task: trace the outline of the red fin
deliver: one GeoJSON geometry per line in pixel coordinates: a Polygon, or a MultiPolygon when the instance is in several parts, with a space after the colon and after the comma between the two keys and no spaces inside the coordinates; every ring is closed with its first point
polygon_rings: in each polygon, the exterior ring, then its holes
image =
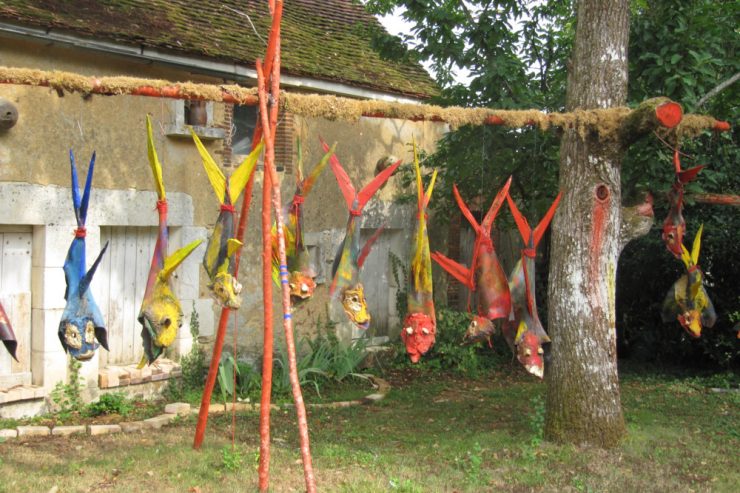
{"type": "Polygon", "coordinates": [[[493,223],[502,205],[504,200],[508,194],[508,192],[512,179],[511,175],[502,188],[497,194],[491,206],[482,221],[481,226],[484,232],[488,236],[490,236],[493,223]]]}
{"type": "Polygon", "coordinates": [[[385,228],[386,224],[380,226],[366,242],[363,247],[358,258],[357,265],[358,263],[358,269],[362,267],[366,259],[370,252],[373,245],[377,240],[385,228]]]}
{"type": "Polygon", "coordinates": [[[400,159],[397,162],[390,166],[374,177],[372,181],[365,186],[359,193],[357,198],[358,200],[358,209],[360,212],[370,199],[395,171],[401,163],[400,159]]]}
{"type": "Polygon", "coordinates": [[[480,226],[477,222],[467,206],[463,200],[455,184],[453,184],[453,193],[456,201],[461,211],[473,228],[476,233],[476,235],[480,234],[481,230],[480,226]]]}
{"type": "Polygon", "coordinates": [[[547,229],[553,217],[558,205],[562,195],[562,192],[557,195],[550,208],[538,225],[534,230],[533,237],[534,247],[536,247],[541,239],[544,233],[547,229]]]}
{"type": "Polygon", "coordinates": [[[677,176],[678,180],[681,184],[686,184],[694,180],[700,171],[706,166],[701,165],[689,169],[677,172],[677,176]]]}
{"type": "Polygon", "coordinates": [[[525,245],[529,244],[531,234],[531,230],[525,217],[521,213],[516,206],[516,205],[510,195],[507,193],[506,197],[513,217],[515,221],[525,245]]]}
{"type": "MultiPolygon", "coordinates": [[[[330,165],[347,204],[348,209],[351,209],[356,196],[356,192],[352,184],[350,179],[341,165],[335,154],[330,157],[330,165]]],[[[320,136],[320,141],[324,152],[328,152],[330,148],[320,136]]]]}
{"type": "Polygon", "coordinates": [[[471,290],[474,290],[474,281],[472,271],[468,268],[452,260],[438,252],[431,253],[431,258],[436,262],[447,272],[460,282],[471,290]]]}

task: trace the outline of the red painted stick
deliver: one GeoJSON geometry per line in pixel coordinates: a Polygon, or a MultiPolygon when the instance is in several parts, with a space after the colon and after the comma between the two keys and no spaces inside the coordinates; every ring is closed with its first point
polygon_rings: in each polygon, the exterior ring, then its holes
{"type": "MultiPolygon", "coordinates": [[[[283,318],[283,327],[285,334],[286,346],[289,362],[289,373],[298,422],[300,445],[307,493],[315,493],[316,489],[311,457],[306,412],[298,377],[293,329],[285,244],[283,219],[280,213],[282,209],[279,184],[274,161],[274,136],[268,119],[272,119],[277,109],[277,102],[273,102],[273,112],[268,116],[267,109],[267,92],[265,86],[265,79],[260,60],[257,61],[258,87],[258,92],[260,100],[260,114],[265,135],[265,172],[270,174],[272,183],[272,198],[273,206],[276,211],[276,226],[278,237],[278,254],[280,261],[280,275],[282,292],[283,318]]],[[[272,83],[271,92],[274,99],[279,95],[279,78],[280,58],[279,47],[276,51],[272,77],[272,83]]],[[[265,231],[265,235],[270,234],[265,231]]]]}

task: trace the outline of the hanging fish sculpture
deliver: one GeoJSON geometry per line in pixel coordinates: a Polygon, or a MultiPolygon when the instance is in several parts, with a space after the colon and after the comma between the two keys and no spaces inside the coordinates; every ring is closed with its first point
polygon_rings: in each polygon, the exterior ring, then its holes
{"type": "Polygon", "coordinates": [[[74,238],[68,251],[63,268],[66,282],[65,300],[67,301],[59,326],[58,335],[64,350],[77,360],[84,361],[91,359],[100,344],[108,351],[107,333],[104,320],[90,290],[90,286],[94,274],[109,244],[105,245],[89,270],[85,272],[86,261],[85,226],[95,161],[95,153],[91,156],[84,191],[80,196],[76,166],[74,156],[70,149],[72,199],[77,225],[74,238]]]}
{"type": "MultiPolygon", "coordinates": [[[[296,301],[306,300],[312,296],[316,286],[314,279],[317,275],[311,265],[308,250],[304,242],[303,227],[303,203],[318,177],[326,166],[334,149],[329,150],[314,168],[308,177],[303,178],[302,163],[302,147],[298,140],[298,171],[296,179],[296,191],[284,214],[285,219],[283,228],[285,241],[287,266],[289,274],[289,285],[291,298],[296,301]]],[[[273,225],[271,233],[272,243],[272,274],[274,282],[279,285],[279,272],[280,263],[278,253],[278,243],[277,226],[273,225]]]]}
{"type": "Polygon", "coordinates": [[[685,221],[682,215],[684,187],[684,185],[694,180],[699,172],[705,167],[703,165],[694,167],[687,170],[681,170],[681,167],[678,150],[676,148],[673,159],[675,171],[675,179],[669,194],[670,211],[663,224],[662,234],[662,238],[668,250],[677,258],[682,258],[683,252],[683,237],[685,233],[685,221]]]}
{"type": "Polygon", "coordinates": [[[154,178],[158,197],[156,205],[158,213],[158,233],[141,308],[137,319],[142,326],[141,332],[144,354],[137,368],[142,368],[147,364],[152,364],[175,339],[183,321],[183,312],[179,301],[173,292],[170,283],[172,273],[203,240],[195,240],[167,257],[168,247],[168,236],[167,219],[168,207],[162,174],[162,168],[157,156],[153,140],[151,121],[147,115],[147,154],[154,178]]]}
{"type": "Polygon", "coordinates": [[[1,303],[0,304],[0,339],[8,352],[17,362],[18,360],[16,355],[17,341],[12,326],[1,303]]]}
{"type": "MultiPolygon", "coordinates": [[[[364,207],[370,199],[380,187],[400,165],[400,160],[385,169],[373,178],[358,194],[335,154],[330,156],[330,165],[345,199],[349,212],[349,216],[344,239],[337,252],[332,269],[333,280],[330,289],[330,295],[334,297],[339,296],[344,310],[350,321],[363,330],[368,329],[371,318],[364,295],[364,289],[359,280],[359,273],[372,245],[382,231],[382,227],[368,240],[361,251],[359,244],[360,238],[360,218],[364,207]]],[[[321,145],[326,153],[330,150],[329,146],[321,139],[321,145]]]]}
{"type": "Polygon", "coordinates": [[[453,185],[453,193],[459,207],[476,234],[471,265],[469,269],[436,251],[431,257],[450,274],[477,294],[477,314],[470,323],[464,337],[464,342],[469,343],[479,342],[487,340],[489,344],[495,329],[492,320],[508,317],[511,310],[511,298],[506,276],[498,260],[491,237],[492,225],[507,195],[511,182],[510,177],[498,193],[480,224],[476,220],[462,199],[456,186],[453,185]]]}
{"type": "Polygon", "coordinates": [[[437,174],[437,169],[433,173],[427,191],[424,191],[416,146],[414,143],[414,162],[416,178],[417,198],[417,216],[415,238],[412,248],[407,293],[407,315],[404,321],[401,336],[410,359],[414,364],[434,345],[436,333],[436,318],[433,297],[432,268],[427,227],[427,208],[433,189],[437,174]]]}
{"type": "Polygon", "coordinates": [[[200,155],[209,180],[220,203],[220,212],[208,243],[203,261],[203,265],[210,280],[208,287],[214,299],[221,305],[235,310],[239,308],[242,302],[240,295],[243,286],[237,281],[234,266],[233,256],[243,244],[235,238],[234,218],[235,212],[234,205],[238,199],[254,169],[263,148],[262,142],[248,155],[229,178],[226,177],[193,130],[191,129],[192,136],[200,155]]]}
{"type": "Polygon", "coordinates": [[[704,326],[710,328],[715,324],[717,317],[714,307],[703,285],[703,274],[698,264],[703,226],[701,225],[695,237],[691,253],[682,244],[682,254],[681,258],[687,269],[687,273],[683,275],[677,280],[669,291],[663,303],[662,318],[664,323],[677,320],[690,336],[697,338],[701,336],[701,331],[704,326]]]}
{"type": "Polygon", "coordinates": [[[541,345],[550,342],[538,316],[535,294],[535,264],[536,248],[550,223],[562,195],[558,194],[551,207],[534,230],[530,228],[526,219],[520,212],[508,194],[507,199],[509,206],[525,245],[521,252],[521,257],[514,267],[509,278],[509,290],[511,294],[511,312],[507,321],[503,324],[502,331],[505,339],[519,361],[528,372],[540,378],[544,376],[544,351],[541,345]]]}

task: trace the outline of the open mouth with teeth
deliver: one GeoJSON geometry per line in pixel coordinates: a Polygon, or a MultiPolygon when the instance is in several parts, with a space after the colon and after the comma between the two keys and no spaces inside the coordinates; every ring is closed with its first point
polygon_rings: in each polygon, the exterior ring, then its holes
{"type": "Polygon", "coordinates": [[[293,299],[304,300],[309,298],[313,295],[316,285],[313,279],[309,276],[301,272],[295,271],[290,274],[289,282],[290,294],[293,299]]]}
{"type": "Polygon", "coordinates": [[[369,328],[371,317],[367,309],[366,301],[364,295],[364,289],[361,283],[353,287],[345,289],[342,298],[342,305],[345,312],[351,321],[360,329],[365,330],[369,328]]]}
{"type": "Polygon", "coordinates": [[[234,309],[240,308],[242,300],[240,296],[239,296],[242,290],[242,284],[237,281],[231,274],[224,272],[220,272],[216,277],[215,281],[209,286],[213,298],[220,304],[229,308],[234,309]]]}
{"type": "Polygon", "coordinates": [[[71,356],[80,361],[85,361],[89,360],[95,355],[95,350],[100,346],[96,341],[95,334],[95,330],[92,320],[87,320],[84,324],[84,330],[80,330],[76,323],[71,322],[67,322],[64,329],[63,338],[65,349],[69,352],[71,356]]]}

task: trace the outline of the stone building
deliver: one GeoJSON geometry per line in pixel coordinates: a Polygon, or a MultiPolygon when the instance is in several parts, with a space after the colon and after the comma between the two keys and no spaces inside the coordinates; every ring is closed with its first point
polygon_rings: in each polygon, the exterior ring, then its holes
{"type": "MultiPolygon", "coordinates": [[[[138,372],[131,367],[142,355],[138,313],[156,236],[155,187],[146,157],[145,114],[151,114],[169,202],[170,251],[197,238],[206,238],[219,210],[186,126],[191,106],[185,101],[134,96],[82,95],[40,87],[0,84],[0,98],[18,110],[17,124],[0,132],[0,296],[19,339],[18,364],[0,350],[0,417],[33,414],[44,410],[50,390],[68,376],[68,359],[56,335],[64,303],[63,263],[75,226],[70,197],[68,149],[73,149],[83,174],[93,150],[98,154],[88,222],[88,263],[107,240],[110,244],[92,288],[108,325],[110,353],[100,348],[94,358],[81,366],[88,400],[109,388],[143,394],[155,391],[178,367],[166,362],[138,372]]],[[[256,85],[253,61],[263,54],[269,26],[267,1],[247,0],[218,1],[148,0],[81,2],[0,0],[0,66],[71,72],[87,77],[116,75],[219,84],[256,85]]],[[[436,87],[420,65],[383,60],[371,46],[372,33],[382,29],[376,20],[351,0],[299,0],[286,2],[282,26],[282,89],[404,102],[420,102],[435,94],[436,87]]],[[[337,156],[358,188],[372,178],[377,160],[392,154],[408,160],[412,136],[427,151],[447,129],[443,124],[364,118],[355,124],[281,114],[278,134],[277,162],[286,199],[293,193],[296,158],[295,139],[302,138],[305,167],[310,168],[320,159],[319,134],[328,142],[337,142],[337,156]]],[[[375,321],[372,337],[396,336],[395,285],[390,275],[389,252],[405,257],[411,228],[411,210],[393,205],[400,185],[392,180],[369,205],[365,228],[369,232],[386,220],[388,229],[368,260],[363,279],[375,321]]],[[[307,238],[321,282],[313,299],[297,311],[297,337],[309,336],[328,317],[339,321],[326,293],[334,252],[344,232],[347,211],[333,175],[327,169],[305,203],[307,238]]],[[[240,275],[245,300],[236,317],[240,350],[249,358],[260,354],[262,315],[259,214],[261,169],[257,173],[240,275]]],[[[221,103],[206,103],[207,121],[195,129],[227,172],[246,151],[256,117],[255,108],[221,103]]],[[[193,309],[198,312],[202,337],[212,336],[218,313],[205,288],[201,246],[178,270],[174,285],[188,320],[193,309]]],[[[175,360],[193,345],[187,322],[167,356],[175,360]]],[[[358,335],[339,323],[340,336],[358,335]]],[[[276,338],[281,333],[276,312],[276,338]]]]}

